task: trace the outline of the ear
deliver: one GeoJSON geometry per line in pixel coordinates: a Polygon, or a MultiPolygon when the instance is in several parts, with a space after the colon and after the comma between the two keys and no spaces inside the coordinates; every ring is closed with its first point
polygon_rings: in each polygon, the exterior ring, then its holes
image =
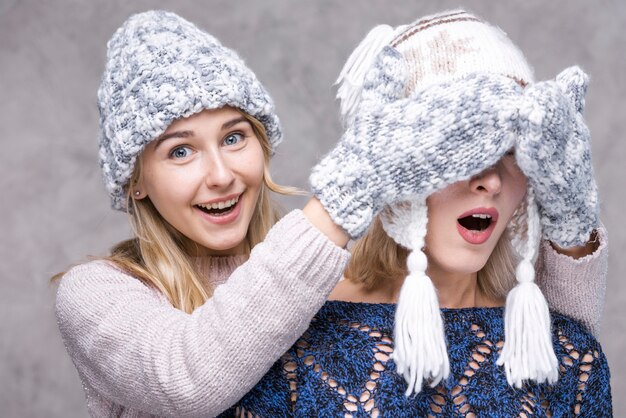
{"type": "MultiPolygon", "coordinates": [[[[141,174],[137,177],[139,178],[134,178],[135,176],[131,180],[129,187],[130,187],[130,194],[133,199],[137,200],[141,200],[148,196],[148,194],[144,185],[143,178],[141,174]]],[[[138,169],[139,163],[136,169],[138,169]]]]}
{"type": "Polygon", "coordinates": [[[132,190],[131,197],[136,200],[141,200],[147,197],[147,193],[142,189],[133,187],[132,190]]]}
{"type": "Polygon", "coordinates": [[[573,104],[577,112],[582,113],[584,109],[585,101],[585,97],[587,90],[589,78],[587,74],[578,66],[573,66],[564,70],[556,76],[556,81],[563,91],[573,104]]]}

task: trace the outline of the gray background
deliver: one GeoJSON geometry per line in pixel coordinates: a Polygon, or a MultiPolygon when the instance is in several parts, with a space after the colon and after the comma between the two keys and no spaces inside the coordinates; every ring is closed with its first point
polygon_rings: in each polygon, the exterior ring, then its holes
{"type": "MultiPolygon", "coordinates": [[[[165,7],[187,17],[241,53],[273,95],[287,136],[272,164],[275,177],[280,183],[305,187],[309,169],[341,134],[332,85],[350,51],[376,23],[403,24],[425,14],[456,7],[461,2],[447,1],[253,1],[151,2],[58,0],[54,1],[0,0],[0,233],[0,417],[75,417],[86,415],[82,390],[75,370],[60,341],[53,314],[54,288],[47,283],[50,276],[91,255],[100,255],[130,233],[124,215],[109,210],[96,157],[97,112],[95,94],[104,65],[106,41],[131,12],[165,7]]],[[[612,371],[612,383],[616,416],[626,416],[626,397],[620,396],[626,383],[626,363],[622,358],[626,345],[626,287],[621,277],[625,267],[626,234],[622,222],[626,207],[624,192],[626,145],[622,139],[626,128],[623,100],[626,96],[624,48],[625,44],[626,2],[608,1],[527,0],[516,2],[463,2],[464,6],[506,30],[534,65],[538,79],[552,77],[567,66],[578,62],[591,76],[586,116],[593,135],[593,158],[602,201],[602,217],[610,233],[611,256],[604,323],[601,337],[612,371]]],[[[302,204],[302,199],[281,200],[288,209],[302,204]]]]}

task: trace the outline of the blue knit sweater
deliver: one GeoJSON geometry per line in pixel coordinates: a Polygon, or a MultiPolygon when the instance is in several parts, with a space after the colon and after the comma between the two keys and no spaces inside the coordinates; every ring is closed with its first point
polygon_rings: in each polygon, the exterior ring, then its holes
{"type": "Polygon", "coordinates": [[[392,340],[395,305],[329,301],[321,309],[304,335],[271,369],[252,391],[223,416],[286,417],[423,417],[568,417],[572,416],[599,417],[613,416],[607,361],[599,344],[585,328],[577,322],[560,314],[552,313],[553,344],[560,364],[560,377],[555,386],[528,384],[517,390],[507,385],[504,370],[495,364],[504,339],[503,308],[442,309],[451,367],[451,377],[434,388],[426,387],[416,396],[405,398],[406,383],[397,372],[390,355],[394,349],[392,340]]]}

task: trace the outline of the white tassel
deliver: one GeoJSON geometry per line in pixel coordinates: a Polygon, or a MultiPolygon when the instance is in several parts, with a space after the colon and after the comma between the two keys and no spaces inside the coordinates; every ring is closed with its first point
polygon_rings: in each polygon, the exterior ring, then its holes
{"type": "Polygon", "coordinates": [[[361,93],[363,86],[365,75],[370,68],[377,54],[387,45],[392,41],[395,35],[395,31],[390,25],[378,25],[371,30],[352,53],[348,59],[335,83],[339,85],[336,97],[340,100],[340,114],[344,124],[348,124],[353,118],[361,100],[361,93]]]}
{"type": "Polygon", "coordinates": [[[427,256],[422,252],[428,224],[427,205],[423,198],[410,201],[398,203],[385,209],[381,215],[381,219],[384,230],[396,242],[411,251],[407,259],[408,274],[401,289],[395,315],[394,346],[393,358],[398,372],[406,381],[408,385],[406,396],[419,393],[422,387],[423,380],[430,380],[430,385],[434,387],[449,376],[450,369],[443,323],[435,287],[426,273],[427,265],[427,256]]]}
{"type": "Polygon", "coordinates": [[[394,347],[393,358],[397,368],[397,372],[402,375],[408,384],[406,396],[419,393],[424,379],[429,380],[432,388],[449,375],[449,361],[447,353],[443,323],[439,307],[437,294],[431,280],[425,273],[427,262],[425,254],[419,250],[409,253],[407,262],[410,274],[406,277],[401,290],[395,316],[394,347]]]}
{"type": "Polygon", "coordinates": [[[505,315],[505,342],[497,364],[504,366],[508,384],[520,389],[526,379],[540,383],[547,382],[551,384],[556,382],[558,378],[558,362],[552,344],[551,321],[547,301],[539,288],[534,281],[535,274],[532,262],[535,256],[540,232],[539,218],[532,190],[529,188],[527,203],[527,218],[528,224],[527,239],[524,245],[524,258],[519,264],[516,271],[516,277],[518,284],[507,296],[505,315]]]}

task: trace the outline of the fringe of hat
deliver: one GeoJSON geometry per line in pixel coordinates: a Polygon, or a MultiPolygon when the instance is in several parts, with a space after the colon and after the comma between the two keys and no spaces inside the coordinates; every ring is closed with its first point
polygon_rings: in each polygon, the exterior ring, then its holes
{"type": "Polygon", "coordinates": [[[548,304],[543,294],[535,282],[534,262],[537,255],[537,250],[541,235],[540,221],[533,191],[530,186],[527,193],[526,210],[526,236],[524,240],[512,241],[514,248],[522,257],[516,269],[517,286],[508,293],[505,310],[505,339],[503,348],[497,361],[498,365],[504,366],[509,385],[519,388],[523,385],[524,381],[530,380],[540,383],[547,382],[551,384],[558,380],[558,363],[552,344],[551,322],[548,304]]]}
{"type": "MultiPolygon", "coordinates": [[[[386,209],[381,216],[383,226],[387,234],[399,244],[410,250],[407,260],[408,274],[401,289],[396,311],[394,337],[395,346],[393,356],[398,371],[408,383],[406,396],[420,392],[424,379],[434,386],[449,376],[450,369],[446,346],[444,328],[436,291],[430,278],[426,275],[427,261],[423,249],[427,226],[427,207],[424,199],[402,203],[386,209]]],[[[534,264],[540,235],[540,224],[532,189],[527,194],[526,209],[515,221],[526,219],[526,228],[518,228],[511,241],[522,259],[516,270],[517,286],[508,294],[505,310],[505,342],[497,364],[505,367],[508,384],[519,388],[526,380],[554,383],[558,377],[557,361],[551,344],[550,319],[547,301],[534,281],[534,264]]],[[[358,110],[365,76],[377,54],[393,40],[393,46],[417,32],[420,26],[426,28],[439,18],[441,22],[470,21],[486,25],[480,36],[493,37],[490,54],[506,48],[506,60],[515,71],[510,75],[522,84],[532,81],[532,70],[528,67],[522,54],[499,29],[487,25],[465,11],[452,11],[424,18],[416,24],[395,29],[385,25],[378,26],[371,31],[350,56],[337,81],[339,85],[337,97],[341,100],[341,115],[344,123],[350,123],[358,110]],[[496,31],[494,36],[488,31],[496,31]]],[[[466,72],[474,66],[479,67],[477,71],[488,71],[490,64],[474,60],[462,69],[466,72]]],[[[415,86],[415,80],[407,80],[407,95],[415,86]]],[[[440,76],[432,73],[429,82],[434,82],[440,76]]],[[[421,82],[430,76],[422,74],[421,82]]],[[[499,66],[495,73],[502,74],[499,66]]]]}
{"type": "Polygon", "coordinates": [[[420,392],[424,380],[429,381],[432,388],[443,379],[447,379],[450,371],[443,321],[436,291],[431,279],[426,274],[427,258],[423,250],[427,227],[427,206],[424,200],[415,200],[387,208],[381,216],[381,221],[385,232],[397,242],[410,250],[407,260],[408,274],[402,285],[395,315],[393,357],[398,373],[402,375],[408,384],[406,396],[420,392]]]}

